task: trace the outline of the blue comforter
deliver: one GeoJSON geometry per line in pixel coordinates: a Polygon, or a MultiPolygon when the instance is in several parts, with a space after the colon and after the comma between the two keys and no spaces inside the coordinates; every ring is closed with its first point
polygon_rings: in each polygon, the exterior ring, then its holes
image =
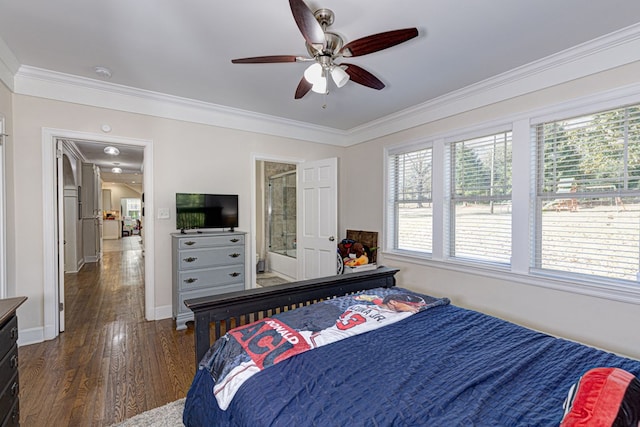
{"type": "Polygon", "coordinates": [[[552,337],[476,312],[444,304],[419,313],[391,325],[305,352],[268,368],[251,377],[239,390],[226,411],[220,410],[212,393],[214,382],[206,368],[198,370],[188,394],[183,419],[186,426],[519,426],[558,426],[563,414],[562,404],[570,387],[586,370],[601,366],[619,367],[640,376],[640,363],[572,342],[552,337]]]}

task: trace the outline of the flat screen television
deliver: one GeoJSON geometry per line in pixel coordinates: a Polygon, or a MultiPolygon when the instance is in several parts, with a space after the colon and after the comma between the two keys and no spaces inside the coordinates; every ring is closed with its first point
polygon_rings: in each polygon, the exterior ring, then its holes
{"type": "Polygon", "coordinates": [[[210,194],[182,193],[176,193],[176,228],[182,230],[216,228],[228,228],[232,230],[238,226],[238,195],[210,194]]]}

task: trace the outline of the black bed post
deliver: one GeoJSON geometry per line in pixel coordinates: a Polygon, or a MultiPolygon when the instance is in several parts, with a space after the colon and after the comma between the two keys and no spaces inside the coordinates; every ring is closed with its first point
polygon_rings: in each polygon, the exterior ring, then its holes
{"type": "MultiPolygon", "coordinates": [[[[194,334],[195,344],[195,365],[197,370],[200,361],[204,355],[208,350],[210,346],[210,332],[208,328],[201,328],[195,328],[194,334]]],[[[209,314],[206,312],[201,312],[199,313],[195,313],[194,316],[195,325],[202,325],[209,324],[209,314]]]]}

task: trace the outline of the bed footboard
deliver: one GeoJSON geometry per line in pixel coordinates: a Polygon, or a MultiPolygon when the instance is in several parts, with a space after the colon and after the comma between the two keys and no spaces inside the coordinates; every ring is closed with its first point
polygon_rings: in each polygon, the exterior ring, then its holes
{"type": "Polygon", "coordinates": [[[200,361],[211,345],[213,341],[221,336],[222,326],[229,330],[232,324],[238,325],[248,323],[269,315],[269,312],[283,311],[315,302],[364,290],[382,287],[388,288],[395,286],[395,273],[400,270],[380,266],[378,269],[356,273],[332,276],[295,282],[264,288],[260,288],[186,300],[185,305],[194,312],[196,369],[200,361]],[[213,323],[213,332],[210,328],[213,323]]]}

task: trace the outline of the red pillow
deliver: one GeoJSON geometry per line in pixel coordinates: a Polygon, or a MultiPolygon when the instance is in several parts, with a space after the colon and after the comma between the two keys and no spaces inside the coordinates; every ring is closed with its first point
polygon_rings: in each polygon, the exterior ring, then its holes
{"type": "Polygon", "coordinates": [[[565,413],[561,423],[560,427],[598,427],[602,426],[611,427],[640,427],[640,381],[632,374],[619,368],[595,368],[585,373],[580,379],[578,383],[573,385],[564,404],[565,413]]]}

